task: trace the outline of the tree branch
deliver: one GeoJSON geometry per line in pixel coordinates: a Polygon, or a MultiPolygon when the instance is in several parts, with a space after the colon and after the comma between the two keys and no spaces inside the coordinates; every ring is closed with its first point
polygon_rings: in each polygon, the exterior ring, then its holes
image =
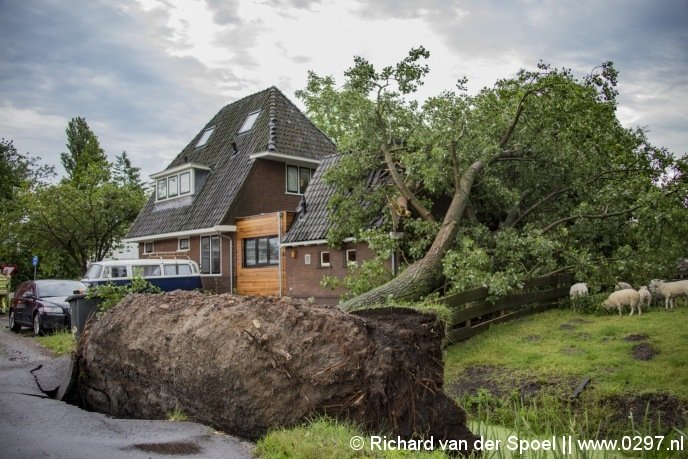
{"type": "Polygon", "coordinates": [[[434,222],[435,220],[430,211],[425,207],[411,190],[405,184],[397,169],[390,152],[388,145],[382,143],[381,147],[390,175],[395,186],[399,191],[408,201],[424,220],[434,222]]]}
{"type": "Polygon", "coordinates": [[[551,223],[541,230],[543,234],[549,231],[559,225],[568,221],[584,218],[585,219],[602,219],[615,216],[626,214],[634,211],[642,207],[642,205],[638,205],[631,208],[620,211],[610,213],[604,212],[606,213],[599,214],[575,215],[562,218],[551,223]]]}

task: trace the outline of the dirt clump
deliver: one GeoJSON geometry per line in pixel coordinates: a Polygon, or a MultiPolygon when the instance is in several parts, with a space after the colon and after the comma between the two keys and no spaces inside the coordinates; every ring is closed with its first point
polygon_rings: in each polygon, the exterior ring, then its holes
{"type": "Polygon", "coordinates": [[[466,440],[471,446],[475,438],[466,426],[465,412],[443,393],[442,343],[444,328],[434,315],[401,308],[385,308],[350,314],[331,307],[322,307],[286,298],[256,298],[177,291],[158,295],[131,295],[86,329],[77,348],[78,392],[86,407],[119,417],[153,419],[165,418],[167,413],[177,409],[195,420],[232,434],[256,440],[273,428],[293,426],[315,415],[325,415],[354,422],[372,431],[390,433],[406,438],[420,435],[437,439],[466,440]]]}
{"type": "Polygon", "coordinates": [[[648,342],[644,342],[633,346],[632,351],[632,355],[634,359],[643,361],[647,361],[652,359],[658,353],[648,342]]]}
{"type": "Polygon", "coordinates": [[[635,333],[637,334],[632,334],[625,337],[624,340],[628,342],[632,342],[643,341],[647,340],[650,337],[645,333],[635,333]]]}

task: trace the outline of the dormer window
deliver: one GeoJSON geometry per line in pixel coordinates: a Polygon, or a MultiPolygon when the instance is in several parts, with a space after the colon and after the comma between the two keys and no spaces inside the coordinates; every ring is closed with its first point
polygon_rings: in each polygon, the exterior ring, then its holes
{"type": "Polygon", "coordinates": [[[171,200],[191,195],[195,193],[197,188],[210,169],[206,166],[190,163],[151,175],[151,178],[156,180],[156,202],[171,200]]]}
{"type": "Polygon", "coordinates": [[[203,133],[198,141],[195,146],[195,148],[198,148],[203,146],[207,143],[215,128],[215,126],[214,126],[207,128],[203,133]]]}
{"type": "Polygon", "coordinates": [[[255,123],[260,113],[260,109],[259,111],[250,112],[240,129],[238,133],[239,134],[241,134],[250,131],[255,123]]]}

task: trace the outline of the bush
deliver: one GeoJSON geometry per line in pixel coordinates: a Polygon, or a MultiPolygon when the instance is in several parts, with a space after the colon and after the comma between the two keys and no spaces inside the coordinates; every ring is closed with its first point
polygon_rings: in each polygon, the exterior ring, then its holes
{"type": "Polygon", "coordinates": [[[103,299],[98,307],[98,315],[103,314],[121,301],[125,297],[130,294],[139,293],[162,293],[161,289],[140,277],[135,277],[129,285],[117,285],[112,283],[108,283],[96,286],[89,289],[87,295],[89,299],[96,297],[103,299]]]}

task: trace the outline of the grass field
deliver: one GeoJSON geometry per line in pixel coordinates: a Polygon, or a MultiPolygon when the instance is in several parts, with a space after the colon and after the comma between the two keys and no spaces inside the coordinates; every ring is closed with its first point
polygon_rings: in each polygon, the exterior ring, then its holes
{"type": "Polygon", "coordinates": [[[640,316],[596,315],[575,313],[569,310],[554,310],[531,316],[509,323],[493,326],[490,330],[467,341],[450,346],[445,354],[445,383],[450,385],[457,380],[462,372],[477,366],[492,366],[505,369],[504,380],[514,375],[532,376],[542,380],[552,379],[574,381],[590,377],[595,388],[603,394],[662,392],[669,393],[688,401],[688,307],[672,310],[654,309],[640,316]],[[637,360],[633,355],[633,348],[641,344],[647,353],[654,352],[650,360],[637,360]]]}
{"type": "MultiPolygon", "coordinates": [[[[493,439],[500,439],[504,446],[510,434],[522,438],[539,439],[570,434],[577,439],[606,438],[618,439],[625,435],[665,435],[666,444],[683,436],[688,449],[685,425],[685,408],[688,404],[688,307],[670,311],[654,309],[640,316],[580,314],[569,310],[554,310],[495,326],[483,334],[449,347],[445,354],[445,390],[470,412],[472,432],[493,439]],[[669,427],[661,417],[666,407],[676,408],[677,415],[671,421],[679,423],[678,427],[669,427]],[[568,400],[574,389],[586,377],[591,381],[576,400],[568,400]],[[647,410],[654,401],[661,401],[659,420],[647,410]],[[624,409],[634,406],[641,411],[635,417],[624,409]],[[620,410],[624,414],[620,417],[614,413],[620,410]]],[[[277,430],[259,441],[255,453],[260,458],[388,458],[407,457],[430,458],[446,457],[443,453],[372,451],[367,447],[360,451],[352,451],[348,442],[354,435],[367,436],[354,426],[321,419],[299,427],[277,430]]],[[[482,458],[588,458],[636,457],[647,458],[684,457],[687,452],[641,451],[630,453],[605,450],[594,452],[574,451],[572,455],[539,451],[522,454],[502,448],[497,451],[484,452],[482,458]]]]}
{"type": "Polygon", "coordinates": [[[76,344],[74,336],[70,331],[56,331],[56,332],[47,334],[47,335],[37,337],[37,341],[42,345],[53,351],[58,356],[60,356],[74,351],[76,344]]]}

